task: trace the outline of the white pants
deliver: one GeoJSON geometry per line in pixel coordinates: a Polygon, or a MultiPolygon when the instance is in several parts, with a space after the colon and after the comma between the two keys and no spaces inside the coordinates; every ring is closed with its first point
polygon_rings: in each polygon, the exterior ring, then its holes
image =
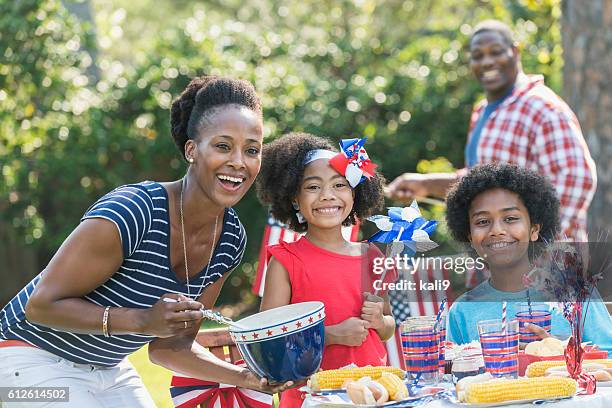
{"type": "Polygon", "coordinates": [[[2,408],[77,408],[154,408],[155,404],[148,393],[135,369],[126,358],[115,367],[107,368],[85,364],[77,364],[38,348],[12,346],[0,348],[0,387],[68,387],[68,402],[3,402],[2,408]]]}

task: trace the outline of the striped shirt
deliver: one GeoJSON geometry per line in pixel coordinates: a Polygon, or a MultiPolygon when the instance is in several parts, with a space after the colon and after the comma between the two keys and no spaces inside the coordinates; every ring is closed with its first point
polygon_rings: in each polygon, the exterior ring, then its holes
{"type": "MultiPolygon", "coordinates": [[[[124,260],[120,268],[110,279],[83,298],[99,306],[124,307],[143,309],[151,307],[165,293],[180,293],[187,296],[187,284],[177,279],[171,268],[169,256],[170,246],[170,230],[167,191],[157,182],[143,182],[142,183],[122,186],[105,195],[89,208],[82,219],[101,218],[114,222],[119,232],[123,250],[124,260]]],[[[101,335],[72,333],[39,325],[28,321],[25,316],[25,305],[41,278],[43,271],[21,290],[0,312],[0,339],[11,339],[24,341],[76,363],[113,367],[125,357],[156,338],[143,334],[113,335],[108,338],[101,335]]],[[[222,231],[209,268],[205,267],[197,276],[189,280],[191,298],[196,299],[201,295],[202,289],[212,284],[240,264],[246,245],[245,231],[234,210],[230,208],[225,210],[222,231]]]]}

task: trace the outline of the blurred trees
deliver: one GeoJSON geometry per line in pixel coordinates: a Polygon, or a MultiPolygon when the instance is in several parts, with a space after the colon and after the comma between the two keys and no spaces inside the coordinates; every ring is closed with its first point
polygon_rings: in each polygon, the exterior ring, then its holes
{"type": "Polygon", "coordinates": [[[597,167],[598,185],[595,198],[589,212],[589,232],[593,242],[603,237],[605,241],[612,226],[612,162],[612,122],[609,115],[612,110],[612,84],[610,80],[612,73],[612,2],[608,0],[592,0],[586,8],[583,2],[574,0],[563,0],[563,43],[565,51],[564,56],[565,63],[563,69],[564,76],[563,91],[566,101],[575,111],[597,167]]]}
{"type": "MultiPolygon", "coordinates": [[[[185,169],[169,135],[169,104],[194,75],[221,74],[252,80],[263,99],[266,137],[276,137],[285,132],[301,130],[337,139],[349,136],[368,136],[368,151],[389,179],[417,167],[427,172],[429,162],[442,167],[462,166],[464,144],[471,105],[481,96],[477,84],[471,79],[466,63],[465,47],[471,27],[484,18],[498,18],[513,24],[523,45],[523,61],[526,71],[543,73],[555,91],[561,86],[560,0],[386,0],[349,0],[287,2],[272,0],[192,2],[161,0],[155,2],[93,1],[95,26],[68,13],[58,0],[24,0],[17,2],[3,1],[0,6],[0,163],[0,231],[10,231],[15,241],[0,261],[0,272],[3,282],[22,265],[25,276],[19,279],[18,287],[42,269],[88,207],[98,197],[118,185],[145,179],[166,180],[180,177],[185,169]],[[16,248],[27,248],[36,256],[28,268],[16,248]]],[[[248,297],[248,281],[252,275],[266,215],[251,191],[237,207],[250,238],[245,262],[229,281],[223,295],[227,301],[248,297]]],[[[16,289],[0,294],[0,301],[6,300],[16,289]]]]}

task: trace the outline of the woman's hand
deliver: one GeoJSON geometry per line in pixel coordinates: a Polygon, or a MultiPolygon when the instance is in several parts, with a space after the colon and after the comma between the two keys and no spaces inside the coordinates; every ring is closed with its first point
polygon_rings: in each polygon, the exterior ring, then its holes
{"type": "Polygon", "coordinates": [[[280,393],[288,389],[303,385],[303,383],[294,383],[293,381],[289,381],[283,384],[269,384],[267,378],[261,378],[251,371],[245,368],[244,372],[246,377],[244,387],[266,393],[271,394],[280,393]]]}
{"type": "Polygon", "coordinates": [[[326,345],[334,344],[338,344],[350,346],[360,346],[365,340],[368,334],[368,328],[369,322],[356,317],[351,317],[336,325],[325,327],[326,337],[325,339],[326,345]]]}
{"type": "Polygon", "coordinates": [[[143,333],[161,338],[171,337],[183,333],[187,330],[191,331],[194,326],[199,325],[202,318],[202,314],[201,310],[203,306],[200,302],[194,301],[182,295],[172,294],[166,294],[149,309],[144,311],[143,324],[143,333]],[[173,301],[164,301],[164,298],[169,299],[173,301]]]}

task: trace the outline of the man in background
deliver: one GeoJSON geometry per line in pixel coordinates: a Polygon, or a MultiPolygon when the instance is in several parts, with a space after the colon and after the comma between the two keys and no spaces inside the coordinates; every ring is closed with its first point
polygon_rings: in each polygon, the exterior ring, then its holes
{"type": "Polygon", "coordinates": [[[574,241],[587,241],[587,212],[596,188],[596,170],[575,114],[561,98],[545,85],[542,75],[526,75],[522,70],[518,45],[514,40],[510,29],[506,24],[495,20],[486,20],[475,26],[470,42],[470,68],[484,90],[486,98],[477,104],[472,112],[467,144],[465,150],[465,168],[453,173],[434,173],[428,174],[404,173],[389,184],[387,191],[390,198],[402,201],[409,201],[416,197],[436,196],[443,198],[450,186],[475,165],[496,162],[512,163],[532,169],[548,177],[554,185],[560,200],[562,235],[574,241]]]}

